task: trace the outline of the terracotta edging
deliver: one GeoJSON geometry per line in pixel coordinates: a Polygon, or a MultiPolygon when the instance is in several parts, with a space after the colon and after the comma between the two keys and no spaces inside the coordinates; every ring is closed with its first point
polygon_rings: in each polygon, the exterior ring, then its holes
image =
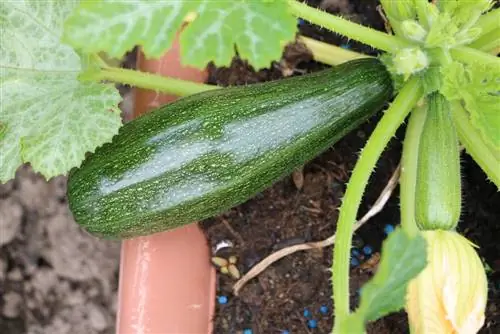
{"type": "MultiPolygon", "coordinates": [[[[212,319],[215,306],[215,272],[210,263],[210,251],[203,232],[195,223],[174,230],[143,237],[126,240],[122,242],[120,276],[118,297],[117,334],[206,334],[212,332],[212,319]]],[[[139,51],[137,64],[139,70],[203,83],[207,77],[207,72],[181,66],[179,55],[179,46],[177,40],[171,49],[160,60],[146,60],[139,51]]],[[[176,96],[166,96],[138,89],[136,92],[134,117],[160,105],[175,100],[176,96]]]]}

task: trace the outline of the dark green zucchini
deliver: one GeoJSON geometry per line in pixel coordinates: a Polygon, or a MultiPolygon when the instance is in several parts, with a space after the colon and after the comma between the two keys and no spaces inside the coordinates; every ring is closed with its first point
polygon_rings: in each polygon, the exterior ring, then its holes
{"type": "Polygon", "coordinates": [[[84,161],[81,167],[69,173],[68,192],[70,208],[76,221],[91,233],[109,237],[129,237],[149,234],[173,228],[216,215],[249,199],[298,167],[327,149],[339,139],[382,108],[392,95],[392,85],[390,76],[381,63],[374,59],[363,59],[349,62],[327,70],[302,76],[242,87],[225,88],[193,95],[164,106],[123,126],[111,142],[100,147],[84,161]]]}

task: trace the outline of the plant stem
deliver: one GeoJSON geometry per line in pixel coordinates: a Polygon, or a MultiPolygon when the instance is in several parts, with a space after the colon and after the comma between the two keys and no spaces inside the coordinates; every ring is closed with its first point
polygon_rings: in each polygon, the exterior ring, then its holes
{"type": "Polygon", "coordinates": [[[427,30],[429,30],[431,25],[431,23],[429,19],[428,10],[427,11],[428,1],[426,0],[415,0],[415,6],[419,23],[427,30]]]}
{"type": "Polygon", "coordinates": [[[318,9],[311,7],[296,0],[288,0],[290,10],[295,15],[334,32],[338,33],[371,46],[375,48],[389,52],[393,52],[408,46],[408,43],[395,36],[391,35],[363,26],[342,18],[327,13],[318,9]]]}
{"type": "Polygon", "coordinates": [[[400,199],[401,221],[402,228],[406,231],[408,235],[413,236],[418,233],[418,228],[415,219],[415,195],[417,178],[418,160],[418,156],[421,134],[426,120],[427,112],[427,103],[416,107],[411,113],[407,128],[403,145],[400,182],[400,199]]]}
{"type": "Polygon", "coordinates": [[[500,30],[495,30],[483,35],[477,39],[467,46],[481,51],[490,53],[491,52],[496,49],[500,47],[500,30]]]}
{"type": "Polygon", "coordinates": [[[95,54],[91,54],[91,56],[97,63],[101,68],[109,68],[109,66],[107,62],[98,54],[94,53],[95,54]]]}
{"type": "MultiPolygon", "coordinates": [[[[385,147],[407,115],[421,97],[423,93],[418,77],[414,76],[404,85],[400,92],[377,125],[362,151],[351,176],[342,204],[336,231],[337,239],[334,251],[333,274],[333,291],[335,307],[335,324],[337,328],[349,314],[349,262],[353,223],[355,222],[360,203],[371,173],[385,147]]],[[[343,333],[342,331],[334,330],[334,332],[343,333]]]]}
{"type": "Polygon", "coordinates": [[[140,88],[147,89],[180,96],[185,96],[209,90],[221,88],[214,85],[201,84],[183,80],[171,78],[139,71],[119,68],[104,68],[97,72],[89,74],[85,76],[88,79],[99,81],[106,80],[118,83],[127,84],[140,88]]]}
{"type": "Polygon", "coordinates": [[[481,135],[470,122],[468,114],[459,101],[452,102],[452,108],[453,112],[451,113],[460,141],[465,147],[466,150],[483,170],[494,184],[500,189],[500,152],[487,144],[483,139],[481,135]]]}
{"type": "Polygon", "coordinates": [[[340,47],[315,40],[304,36],[300,36],[297,40],[305,44],[308,49],[312,52],[314,60],[326,64],[333,66],[355,59],[370,57],[366,55],[352,51],[344,49],[340,47]]]}
{"type": "Polygon", "coordinates": [[[475,27],[481,28],[481,36],[490,32],[491,31],[498,30],[500,27],[500,8],[496,8],[481,16],[480,17],[477,21],[475,25],[475,27]]]}
{"type": "Polygon", "coordinates": [[[472,64],[479,62],[485,64],[490,64],[494,66],[500,67],[500,59],[495,56],[489,54],[469,47],[456,47],[458,48],[453,48],[449,51],[454,59],[467,63],[472,64]]]}

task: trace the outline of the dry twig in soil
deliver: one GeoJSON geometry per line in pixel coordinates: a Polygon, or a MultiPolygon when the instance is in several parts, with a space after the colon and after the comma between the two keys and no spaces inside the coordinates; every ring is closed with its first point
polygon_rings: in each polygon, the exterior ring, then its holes
{"type": "MultiPolygon", "coordinates": [[[[271,254],[258,263],[233,285],[233,292],[236,296],[246,283],[257,276],[273,263],[285,257],[298,251],[321,248],[329,246],[334,244],[336,235],[335,234],[324,240],[316,242],[312,242],[295,245],[281,249],[271,254]]],[[[369,211],[358,221],[354,224],[353,231],[355,231],[365,224],[370,219],[381,211],[387,202],[398,183],[400,174],[400,165],[398,165],[387,184],[369,211]]]]}

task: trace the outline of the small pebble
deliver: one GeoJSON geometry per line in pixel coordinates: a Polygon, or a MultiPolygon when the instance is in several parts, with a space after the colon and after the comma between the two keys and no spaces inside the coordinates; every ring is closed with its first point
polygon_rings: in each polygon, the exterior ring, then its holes
{"type": "Polygon", "coordinates": [[[355,248],[351,249],[351,256],[358,257],[360,257],[361,254],[359,250],[355,248]]]}
{"type": "Polygon", "coordinates": [[[299,18],[297,21],[298,25],[303,25],[305,22],[303,19],[299,18]]]}
{"type": "Polygon", "coordinates": [[[394,231],[394,226],[390,224],[386,224],[388,225],[385,225],[384,230],[385,234],[387,235],[394,231]]]}
{"type": "Polygon", "coordinates": [[[357,258],[351,258],[350,263],[352,267],[356,267],[359,266],[360,262],[359,261],[357,258]]]}
{"type": "Polygon", "coordinates": [[[308,327],[312,329],[317,328],[317,321],[313,319],[309,320],[308,321],[308,327]]]}
{"type": "Polygon", "coordinates": [[[320,313],[324,314],[328,314],[329,309],[328,308],[326,305],[322,305],[319,310],[320,312],[320,313]]]}
{"type": "Polygon", "coordinates": [[[311,310],[305,309],[303,313],[303,316],[306,318],[312,317],[310,316],[312,315],[310,311],[311,310]]]}
{"type": "Polygon", "coordinates": [[[219,296],[218,299],[219,304],[226,304],[228,302],[228,298],[225,296],[219,296]]]}
{"type": "Polygon", "coordinates": [[[367,256],[372,254],[373,252],[373,250],[371,246],[367,245],[365,246],[364,246],[362,250],[365,255],[367,255],[367,256]]]}
{"type": "Polygon", "coordinates": [[[243,334],[252,334],[253,333],[252,329],[244,329],[243,332],[243,334]]]}

